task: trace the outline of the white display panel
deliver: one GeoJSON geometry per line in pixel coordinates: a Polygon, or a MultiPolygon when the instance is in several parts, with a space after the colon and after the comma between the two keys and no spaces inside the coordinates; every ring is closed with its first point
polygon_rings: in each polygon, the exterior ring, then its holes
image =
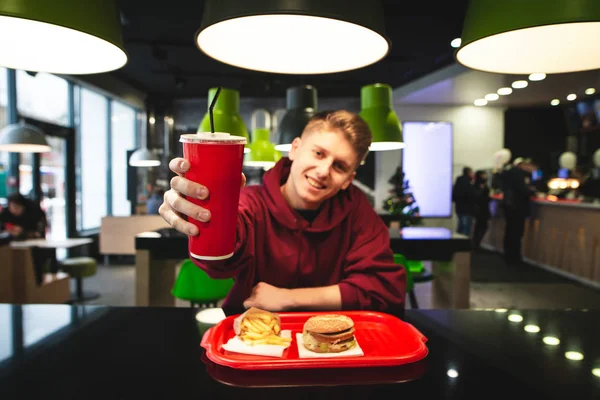
{"type": "Polygon", "coordinates": [[[421,217],[444,218],[452,216],[452,203],[451,199],[452,185],[452,177],[453,133],[452,124],[447,122],[403,122],[403,136],[407,147],[403,150],[402,163],[405,177],[409,182],[412,192],[420,209],[421,217]]]}

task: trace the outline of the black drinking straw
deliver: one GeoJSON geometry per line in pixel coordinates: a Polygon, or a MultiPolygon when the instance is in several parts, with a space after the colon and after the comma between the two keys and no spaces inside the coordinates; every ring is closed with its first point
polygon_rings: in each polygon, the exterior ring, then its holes
{"type": "Polygon", "coordinates": [[[211,103],[209,107],[209,115],[210,119],[211,133],[214,134],[215,132],[214,128],[213,109],[215,105],[222,88],[223,87],[219,86],[211,103]]]}

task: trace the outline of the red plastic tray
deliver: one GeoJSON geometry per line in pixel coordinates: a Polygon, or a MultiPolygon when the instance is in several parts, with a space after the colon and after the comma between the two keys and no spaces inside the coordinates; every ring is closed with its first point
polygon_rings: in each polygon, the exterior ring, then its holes
{"type": "Polygon", "coordinates": [[[344,368],[394,366],[415,362],[426,357],[428,350],[425,344],[427,338],[413,326],[391,315],[378,312],[365,311],[350,311],[346,312],[335,312],[352,318],[355,324],[355,336],[364,353],[363,357],[305,358],[299,358],[297,344],[295,339],[296,333],[302,332],[303,326],[307,319],[317,314],[327,314],[332,312],[286,312],[278,313],[281,319],[281,330],[292,330],[292,343],[284,352],[281,358],[251,355],[229,352],[222,349],[222,345],[235,335],[233,328],[233,322],[236,316],[230,316],[208,330],[204,335],[200,345],[205,348],[207,358],[218,364],[237,369],[256,370],[326,368],[344,368]]]}

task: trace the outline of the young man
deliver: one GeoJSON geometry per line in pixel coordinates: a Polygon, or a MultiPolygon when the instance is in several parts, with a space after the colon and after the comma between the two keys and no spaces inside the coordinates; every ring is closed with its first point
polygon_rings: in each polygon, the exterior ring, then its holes
{"type": "MultiPolygon", "coordinates": [[[[357,115],[346,111],[320,112],[310,120],[300,138],[294,139],[288,158],[284,158],[265,174],[262,185],[243,188],[240,195],[236,250],[230,259],[219,261],[202,261],[193,259],[196,264],[214,278],[235,277],[235,284],[222,307],[237,312],[252,306],[272,311],[293,310],[338,310],[365,309],[399,313],[403,311],[406,280],[404,269],[394,263],[387,227],[373,209],[362,191],[351,184],[358,167],[367,154],[372,138],[368,125],[357,115]]],[[[181,195],[205,198],[210,189],[181,177],[190,166],[185,159],[177,158],[170,162],[170,168],[180,176],[174,178],[159,212],[175,229],[190,235],[198,234],[197,228],[185,220],[181,214],[204,221],[210,220],[210,212],[185,200],[181,195]]]]}

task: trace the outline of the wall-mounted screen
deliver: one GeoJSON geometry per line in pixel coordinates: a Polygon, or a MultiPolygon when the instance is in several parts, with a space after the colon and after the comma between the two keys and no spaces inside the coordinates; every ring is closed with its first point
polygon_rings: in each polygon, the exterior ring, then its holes
{"type": "Polygon", "coordinates": [[[453,134],[452,124],[447,122],[403,122],[403,135],[406,147],[403,151],[402,162],[405,179],[409,181],[412,192],[420,209],[421,216],[433,218],[446,218],[452,216],[452,207],[451,194],[452,190],[453,134]]]}

